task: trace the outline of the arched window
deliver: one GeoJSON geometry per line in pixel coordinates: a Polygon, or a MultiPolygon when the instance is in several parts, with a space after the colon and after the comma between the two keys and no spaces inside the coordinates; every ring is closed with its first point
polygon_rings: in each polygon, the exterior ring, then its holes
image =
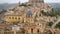
{"type": "Polygon", "coordinates": [[[11,17],[8,18],[11,19],[11,17]]]}
{"type": "Polygon", "coordinates": [[[18,19],[20,20],[20,16],[18,19]]]}
{"type": "Polygon", "coordinates": [[[18,19],[18,16],[16,16],[15,19],[18,19]]]}

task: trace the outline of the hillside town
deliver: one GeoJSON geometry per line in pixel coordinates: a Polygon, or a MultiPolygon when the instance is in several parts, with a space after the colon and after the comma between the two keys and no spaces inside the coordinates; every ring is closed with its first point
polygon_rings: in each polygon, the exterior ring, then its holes
{"type": "Polygon", "coordinates": [[[16,6],[8,8],[7,10],[2,11],[2,13],[0,13],[0,34],[60,34],[60,29],[59,28],[55,28],[55,27],[57,23],[56,24],[57,21],[57,19],[59,23],[60,19],[59,21],[58,19],[60,18],[52,15],[50,14],[54,11],[53,8],[46,3],[44,3],[44,0],[29,0],[29,2],[23,3],[18,2],[18,4],[16,6]]]}

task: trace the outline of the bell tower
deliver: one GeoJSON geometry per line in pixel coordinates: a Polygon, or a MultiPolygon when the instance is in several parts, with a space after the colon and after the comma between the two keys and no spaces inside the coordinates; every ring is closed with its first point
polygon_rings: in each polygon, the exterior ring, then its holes
{"type": "Polygon", "coordinates": [[[18,6],[20,6],[20,2],[19,0],[18,6]]]}

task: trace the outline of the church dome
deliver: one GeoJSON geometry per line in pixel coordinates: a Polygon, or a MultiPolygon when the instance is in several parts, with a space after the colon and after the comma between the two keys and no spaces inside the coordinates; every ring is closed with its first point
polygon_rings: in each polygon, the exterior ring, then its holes
{"type": "Polygon", "coordinates": [[[30,9],[27,13],[27,15],[33,15],[32,11],[30,9]]]}

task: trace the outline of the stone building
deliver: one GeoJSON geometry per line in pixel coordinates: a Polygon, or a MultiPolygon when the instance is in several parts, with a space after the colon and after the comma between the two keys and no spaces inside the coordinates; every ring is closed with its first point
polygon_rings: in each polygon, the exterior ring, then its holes
{"type": "MultiPolygon", "coordinates": [[[[11,25],[11,27],[9,26],[11,28],[10,30],[13,30],[16,31],[18,29],[15,27],[15,29],[12,26],[17,25],[17,26],[20,26],[20,29],[19,30],[21,30],[24,31],[25,34],[44,34],[46,30],[47,31],[46,28],[48,28],[47,25],[46,26],[47,22],[49,22],[49,17],[47,16],[42,15],[41,12],[46,12],[46,13],[49,13],[52,12],[52,8],[50,6],[48,6],[48,4],[44,3],[44,0],[29,0],[29,2],[20,4],[20,1],[19,4],[13,8],[7,10],[7,12],[4,14],[5,17],[4,20],[7,25],[9,23],[11,25]],[[12,25],[12,24],[14,24],[12,25]],[[13,28],[13,29],[12,28],[13,28]],[[15,29],[16,29],[16,30],[15,29]]],[[[19,27],[18,27],[19,28],[19,27]]]]}

